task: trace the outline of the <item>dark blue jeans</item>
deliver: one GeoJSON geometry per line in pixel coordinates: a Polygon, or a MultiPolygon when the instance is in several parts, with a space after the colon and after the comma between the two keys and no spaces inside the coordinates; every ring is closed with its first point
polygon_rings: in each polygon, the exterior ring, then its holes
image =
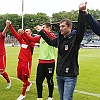
{"type": "Polygon", "coordinates": [[[72,100],[74,91],[77,81],[77,76],[73,77],[69,77],[57,76],[56,79],[57,77],[58,90],[59,90],[60,100],[72,100]]]}

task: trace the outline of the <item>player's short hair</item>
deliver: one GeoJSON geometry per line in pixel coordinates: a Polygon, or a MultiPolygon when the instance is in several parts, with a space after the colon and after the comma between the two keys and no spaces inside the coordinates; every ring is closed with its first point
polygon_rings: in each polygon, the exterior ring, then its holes
{"type": "Polygon", "coordinates": [[[42,25],[46,25],[46,26],[51,28],[53,26],[49,23],[51,22],[45,22],[47,23],[43,23],[42,25]]]}
{"type": "Polygon", "coordinates": [[[28,27],[28,28],[25,29],[31,29],[29,30],[33,31],[33,29],[28,27]]]}
{"type": "Polygon", "coordinates": [[[63,19],[60,21],[60,25],[62,22],[66,22],[66,26],[67,25],[69,26],[67,27],[72,26],[72,21],[69,19],[63,19]]]}

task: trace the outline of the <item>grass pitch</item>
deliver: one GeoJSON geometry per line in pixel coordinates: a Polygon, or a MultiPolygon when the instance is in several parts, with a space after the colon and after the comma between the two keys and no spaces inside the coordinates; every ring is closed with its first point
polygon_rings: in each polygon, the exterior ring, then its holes
{"type": "MultiPolygon", "coordinates": [[[[79,57],[80,75],[78,76],[78,80],[76,88],[74,94],[73,100],[100,100],[100,49],[80,49],[79,53],[79,57]]],[[[21,93],[22,87],[22,83],[21,81],[17,79],[16,73],[17,63],[18,61],[19,47],[6,47],[7,57],[7,62],[6,71],[9,75],[12,81],[12,85],[10,89],[8,90],[4,89],[6,88],[6,83],[5,79],[1,76],[0,77],[0,100],[16,100],[17,98],[21,93]]],[[[31,82],[32,80],[33,84],[30,91],[26,93],[26,98],[23,100],[36,100],[37,96],[36,86],[35,82],[36,74],[36,69],[38,62],[38,58],[39,48],[35,48],[34,51],[33,58],[33,62],[31,75],[30,80],[31,82]]],[[[59,96],[57,87],[56,78],[56,74],[55,72],[54,77],[55,87],[53,96],[53,100],[59,100],[59,96]]],[[[46,100],[47,100],[48,94],[48,89],[46,84],[47,84],[46,80],[44,81],[43,92],[43,99],[46,100]]]]}

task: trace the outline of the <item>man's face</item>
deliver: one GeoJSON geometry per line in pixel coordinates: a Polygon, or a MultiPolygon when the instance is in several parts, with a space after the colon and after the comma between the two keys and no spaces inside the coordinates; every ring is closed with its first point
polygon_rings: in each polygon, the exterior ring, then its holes
{"type": "Polygon", "coordinates": [[[50,27],[45,26],[47,25],[42,25],[42,28],[47,31],[50,31],[50,27]]]}
{"type": "Polygon", "coordinates": [[[67,35],[71,32],[72,27],[71,26],[67,27],[69,26],[65,23],[67,22],[63,22],[61,23],[60,24],[60,28],[61,34],[66,36],[67,35]]]}
{"type": "Polygon", "coordinates": [[[21,34],[19,35],[23,34],[24,31],[22,29],[18,29],[18,34],[21,34]]]}
{"type": "Polygon", "coordinates": [[[32,34],[32,31],[30,29],[26,29],[25,32],[30,35],[32,34]]]}

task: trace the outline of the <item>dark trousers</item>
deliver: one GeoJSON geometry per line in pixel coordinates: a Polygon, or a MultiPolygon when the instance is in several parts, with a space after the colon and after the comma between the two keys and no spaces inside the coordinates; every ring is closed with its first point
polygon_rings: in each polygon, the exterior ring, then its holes
{"type": "Polygon", "coordinates": [[[48,87],[49,93],[48,97],[52,97],[53,92],[54,88],[53,75],[54,74],[55,62],[54,63],[44,64],[40,64],[39,62],[37,69],[36,82],[37,89],[38,97],[38,98],[42,98],[42,95],[43,85],[42,85],[45,78],[47,79],[48,87]]]}

